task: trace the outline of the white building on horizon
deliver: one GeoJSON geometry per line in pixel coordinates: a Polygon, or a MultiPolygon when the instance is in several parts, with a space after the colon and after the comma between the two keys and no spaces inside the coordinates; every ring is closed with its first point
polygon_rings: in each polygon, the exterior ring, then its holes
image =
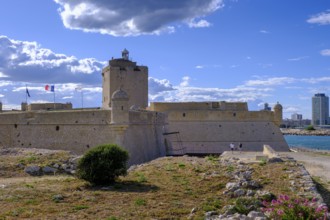
{"type": "Polygon", "coordinates": [[[291,115],[291,119],[297,121],[302,120],[302,114],[295,113],[291,115]]]}
{"type": "Polygon", "coordinates": [[[312,125],[325,125],[329,124],[329,97],[327,96],[323,93],[316,93],[312,98],[312,125]]]}

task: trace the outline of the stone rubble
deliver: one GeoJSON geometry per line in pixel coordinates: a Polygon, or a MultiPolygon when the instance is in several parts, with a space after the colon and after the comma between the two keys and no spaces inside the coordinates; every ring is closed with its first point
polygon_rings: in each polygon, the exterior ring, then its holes
{"type": "MultiPolygon", "coordinates": [[[[249,166],[237,158],[220,158],[219,162],[227,168],[227,176],[231,178],[231,181],[226,184],[224,194],[234,198],[255,198],[261,201],[265,198],[275,198],[273,194],[267,191],[261,190],[262,186],[259,182],[252,179],[253,170],[249,168],[249,166]]],[[[287,171],[292,191],[305,198],[316,198],[318,205],[325,205],[321,196],[318,192],[314,183],[311,177],[303,165],[298,163],[291,158],[276,158],[276,160],[269,162],[283,162],[288,164],[288,167],[298,167],[298,171],[289,169],[287,171]]],[[[224,207],[224,213],[220,214],[214,211],[205,212],[205,219],[208,220],[266,220],[267,216],[261,212],[254,210],[251,211],[246,215],[234,213],[234,205],[231,205],[224,207]]]]}
{"type": "Polygon", "coordinates": [[[61,173],[65,173],[70,175],[74,175],[76,172],[77,164],[81,156],[77,156],[79,157],[73,157],[69,159],[61,164],[58,163],[54,163],[50,165],[42,166],[36,165],[32,165],[24,167],[25,166],[21,164],[17,165],[21,167],[23,166],[26,173],[32,176],[52,175],[60,174],[61,173]]]}

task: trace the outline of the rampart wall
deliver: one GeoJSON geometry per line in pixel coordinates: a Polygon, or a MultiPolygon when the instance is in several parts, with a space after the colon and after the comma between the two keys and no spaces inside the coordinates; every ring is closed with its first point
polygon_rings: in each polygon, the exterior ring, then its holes
{"type": "Polygon", "coordinates": [[[236,146],[242,142],[244,151],[262,151],[264,144],[270,145],[277,151],[288,151],[289,148],[278,126],[274,125],[274,113],[270,111],[232,111],[210,110],[194,110],[188,111],[184,110],[168,111],[168,116],[169,124],[166,131],[166,139],[167,151],[171,154],[180,154],[184,153],[193,154],[205,154],[220,153],[229,150],[229,145],[232,141],[236,146]]]}
{"type": "Polygon", "coordinates": [[[111,110],[73,110],[69,111],[7,112],[0,114],[0,147],[17,147],[59,149],[68,150],[78,154],[82,154],[87,150],[97,145],[107,143],[115,143],[120,145],[129,151],[130,157],[130,164],[135,164],[144,162],[165,155],[165,150],[162,137],[162,131],[164,124],[165,117],[162,113],[146,112],[130,112],[130,117],[133,123],[121,125],[114,125],[110,124],[111,110]]]}

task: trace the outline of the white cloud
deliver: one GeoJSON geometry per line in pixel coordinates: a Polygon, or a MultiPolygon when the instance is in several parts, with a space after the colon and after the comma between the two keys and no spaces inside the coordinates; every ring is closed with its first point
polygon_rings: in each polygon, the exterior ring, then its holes
{"type": "Polygon", "coordinates": [[[187,87],[189,85],[190,77],[188,76],[184,76],[182,79],[182,83],[181,81],[180,86],[185,87],[187,87]]]}
{"type": "Polygon", "coordinates": [[[325,49],[321,51],[320,50],[320,54],[323,56],[330,56],[330,49],[325,49]]]}
{"type": "Polygon", "coordinates": [[[202,65],[198,65],[194,67],[197,69],[203,69],[205,67],[202,65]]]}
{"type": "Polygon", "coordinates": [[[250,80],[245,83],[245,85],[250,86],[274,86],[287,84],[292,83],[297,80],[291,77],[274,77],[272,78],[271,78],[263,80],[250,80]]]}
{"type": "Polygon", "coordinates": [[[53,0],[60,5],[59,12],[65,27],[70,29],[81,30],[87,32],[94,32],[116,36],[136,36],[144,34],[151,34],[172,33],[176,30],[174,25],[181,23],[185,23],[190,27],[198,28],[211,26],[209,22],[202,18],[212,13],[222,7],[224,7],[223,0],[190,0],[170,1],[148,0],[122,0],[119,2],[116,0],[53,0]]]}
{"type": "Polygon", "coordinates": [[[71,99],[73,98],[73,96],[65,96],[61,98],[64,100],[69,99],[71,99]]]}
{"type": "Polygon", "coordinates": [[[269,63],[259,63],[258,65],[262,67],[263,68],[269,68],[273,66],[273,64],[269,63]]]}
{"type": "Polygon", "coordinates": [[[304,78],[300,80],[306,83],[314,84],[324,82],[330,82],[330,77],[321,77],[317,78],[311,77],[313,78],[304,78]]]}
{"type": "Polygon", "coordinates": [[[203,19],[198,21],[194,21],[196,20],[194,19],[188,22],[188,26],[191,28],[197,28],[208,27],[212,25],[207,21],[203,19]]]}
{"type": "Polygon", "coordinates": [[[301,60],[309,58],[308,56],[300,56],[302,57],[290,58],[289,57],[288,61],[301,61],[301,60]]]}
{"type": "Polygon", "coordinates": [[[58,83],[78,82],[99,83],[101,76],[101,69],[105,66],[106,62],[101,61],[91,58],[86,58],[80,60],[73,56],[69,56],[62,54],[55,53],[49,49],[43,48],[37,43],[33,42],[14,40],[4,36],[0,36],[0,77],[6,77],[8,80],[22,82],[22,81],[31,82],[58,83]]]}
{"type": "Polygon", "coordinates": [[[12,85],[13,83],[9,81],[5,81],[1,80],[0,83],[0,87],[3,87],[12,85]]]}
{"type": "Polygon", "coordinates": [[[269,34],[270,32],[266,30],[260,30],[259,32],[263,34],[269,34]]]}
{"type": "Polygon", "coordinates": [[[283,112],[286,113],[295,113],[300,111],[301,110],[297,107],[293,106],[286,106],[285,108],[284,106],[283,112]]]}
{"type": "Polygon", "coordinates": [[[195,87],[189,86],[190,77],[186,76],[182,78],[182,82],[177,86],[172,86],[169,81],[165,79],[161,80],[149,77],[149,100],[152,102],[159,102],[164,101],[168,102],[183,101],[217,101],[221,100],[228,101],[235,101],[252,102],[261,98],[270,96],[270,93],[274,90],[267,88],[255,88],[243,86],[239,86],[234,88],[227,89],[215,88],[211,88],[195,87]]]}
{"type": "Polygon", "coordinates": [[[323,12],[316,15],[310,16],[312,17],[308,19],[307,22],[312,24],[329,25],[330,23],[330,13],[329,11],[327,12],[323,12]]]}
{"type": "Polygon", "coordinates": [[[175,89],[173,87],[169,80],[165,79],[160,80],[152,77],[150,77],[148,78],[149,94],[153,95],[157,95],[159,93],[166,91],[171,91],[175,89]]]}
{"type": "Polygon", "coordinates": [[[8,76],[1,72],[0,73],[0,78],[7,78],[8,76]]]}

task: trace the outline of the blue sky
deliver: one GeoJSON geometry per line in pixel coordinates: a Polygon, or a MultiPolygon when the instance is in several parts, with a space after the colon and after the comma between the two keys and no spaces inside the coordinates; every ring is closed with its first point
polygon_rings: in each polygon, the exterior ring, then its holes
{"type": "Polygon", "coordinates": [[[74,107],[81,108],[81,92],[74,89],[81,86],[84,99],[84,107],[101,107],[101,71],[111,57],[120,57],[122,49],[127,48],[133,61],[149,67],[149,101],[205,101],[210,100],[247,101],[251,110],[260,110],[266,101],[272,106],[278,101],[284,106],[284,118],[290,118],[292,113],[303,114],[303,118],[311,118],[311,97],[316,93],[330,94],[330,0],[324,0],[149,0],[12,0],[0,2],[0,98],[5,109],[20,109],[20,103],[26,100],[25,86],[27,85],[30,95],[27,102],[53,102],[53,93],[44,90],[46,84],[55,85],[56,102],[72,102],[74,107]]]}

